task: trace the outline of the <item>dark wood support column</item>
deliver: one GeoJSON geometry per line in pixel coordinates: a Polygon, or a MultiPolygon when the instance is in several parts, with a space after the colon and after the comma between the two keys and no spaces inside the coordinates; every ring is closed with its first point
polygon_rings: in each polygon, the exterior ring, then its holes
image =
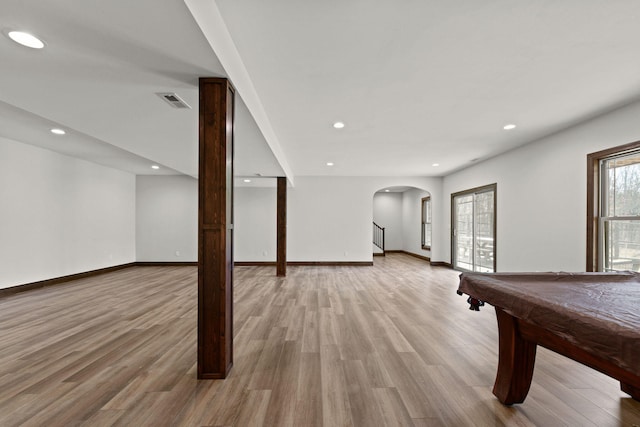
{"type": "Polygon", "coordinates": [[[225,78],[200,78],[199,125],[199,191],[198,266],[198,357],[197,374],[199,379],[221,379],[227,376],[232,366],[232,349],[233,293],[232,287],[233,259],[233,154],[234,98],[235,90],[225,78]]]}
{"type": "Polygon", "coordinates": [[[277,180],[277,264],[277,276],[286,276],[286,231],[287,225],[286,221],[287,207],[287,183],[286,177],[278,177],[277,180]]]}
{"type": "Polygon", "coordinates": [[[529,391],[533,375],[537,343],[526,340],[521,336],[516,318],[499,308],[495,307],[499,331],[499,358],[497,376],[494,384],[493,393],[503,404],[509,405],[523,402],[529,391]]]}

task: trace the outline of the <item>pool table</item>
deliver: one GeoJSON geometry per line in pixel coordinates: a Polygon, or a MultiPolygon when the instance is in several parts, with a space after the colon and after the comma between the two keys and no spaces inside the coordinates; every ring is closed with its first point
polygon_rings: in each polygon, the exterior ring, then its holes
{"type": "Polygon", "coordinates": [[[524,402],[530,387],[535,363],[536,346],[540,345],[604,373],[620,381],[621,389],[636,400],[640,400],[640,273],[626,271],[610,273],[464,273],[460,275],[458,293],[469,295],[470,308],[476,310],[485,302],[495,307],[499,332],[499,353],[498,370],[493,390],[494,395],[504,404],[509,405],[524,402]]]}

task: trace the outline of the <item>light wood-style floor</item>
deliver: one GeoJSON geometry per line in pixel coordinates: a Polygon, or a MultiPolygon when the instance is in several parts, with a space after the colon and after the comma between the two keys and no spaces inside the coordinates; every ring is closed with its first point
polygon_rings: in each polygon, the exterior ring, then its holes
{"type": "Polygon", "coordinates": [[[621,393],[615,380],[540,348],[531,392],[524,404],[504,408],[490,393],[497,363],[497,330],[493,308],[485,307],[480,313],[468,310],[464,297],[456,296],[457,273],[404,255],[396,254],[376,258],[374,267],[288,267],[288,278],[276,278],[274,267],[236,267],[235,272],[235,362],[229,379],[217,381],[196,381],[196,267],[135,267],[96,277],[6,297],[0,300],[0,426],[250,426],[257,425],[280,426],[503,426],[640,426],[640,404],[621,393]]]}

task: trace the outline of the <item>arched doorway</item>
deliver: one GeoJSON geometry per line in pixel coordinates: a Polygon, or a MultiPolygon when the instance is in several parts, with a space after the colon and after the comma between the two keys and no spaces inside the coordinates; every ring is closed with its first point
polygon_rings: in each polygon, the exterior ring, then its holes
{"type": "Polygon", "coordinates": [[[374,256],[392,252],[403,252],[429,260],[431,256],[431,219],[432,215],[431,194],[426,190],[412,186],[392,186],[381,188],[373,194],[373,241],[379,240],[380,234],[384,234],[384,242],[383,247],[376,243],[372,243],[372,249],[374,256]],[[382,233],[379,229],[384,229],[382,233]]]}

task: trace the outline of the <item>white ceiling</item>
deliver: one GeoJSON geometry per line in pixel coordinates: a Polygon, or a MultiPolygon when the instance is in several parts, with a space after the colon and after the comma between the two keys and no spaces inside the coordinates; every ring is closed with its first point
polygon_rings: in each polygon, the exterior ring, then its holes
{"type": "MultiPolygon", "coordinates": [[[[182,0],[108,0],[51,0],[1,0],[0,5],[0,30],[4,33],[15,29],[29,31],[41,37],[47,45],[45,49],[34,50],[17,45],[6,37],[0,37],[0,135],[138,174],[183,174],[198,176],[198,77],[225,76],[225,72],[182,0]],[[157,96],[157,92],[175,92],[191,106],[191,110],[174,109],[157,96]],[[67,130],[66,136],[53,136],[48,130],[54,126],[67,130]],[[157,171],[150,169],[152,163],[163,167],[157,171]]],[[[256,174],[282,175],[282,171],[243,102],[239,99],[237,105],[236,161],[235,170],[238,175],[256,174]]]]}
{"type": "Polygon", "coordinates": [[[640,1],[634,0],[454,0],[320,0],[135,0],[1,0],[0,5],[0,30],[20,29],[33,32],[48,44],[41,52],[24,48],[0,36],[0,135],[139,174],[180,173],[197,177],[197,85],[199,76],[229,76],[238,91],[235,170],[237,176],[316,175],[443,175],[559,130],[640,98],[640,1]],[[159,92],[177,92],[194,110],[174,110],[155,95],[159,92]],[[67,129],[69,134],[58,138],[47,131],[54,125],[67,129]],[[330,125],[340,119],[347,127],[338,131],[330,125]],[[151,162],[164,166],[158,173],[150,170],[151,162]],[[508,132],[501,127],[512,122],[519,126],[508,132]]]}

